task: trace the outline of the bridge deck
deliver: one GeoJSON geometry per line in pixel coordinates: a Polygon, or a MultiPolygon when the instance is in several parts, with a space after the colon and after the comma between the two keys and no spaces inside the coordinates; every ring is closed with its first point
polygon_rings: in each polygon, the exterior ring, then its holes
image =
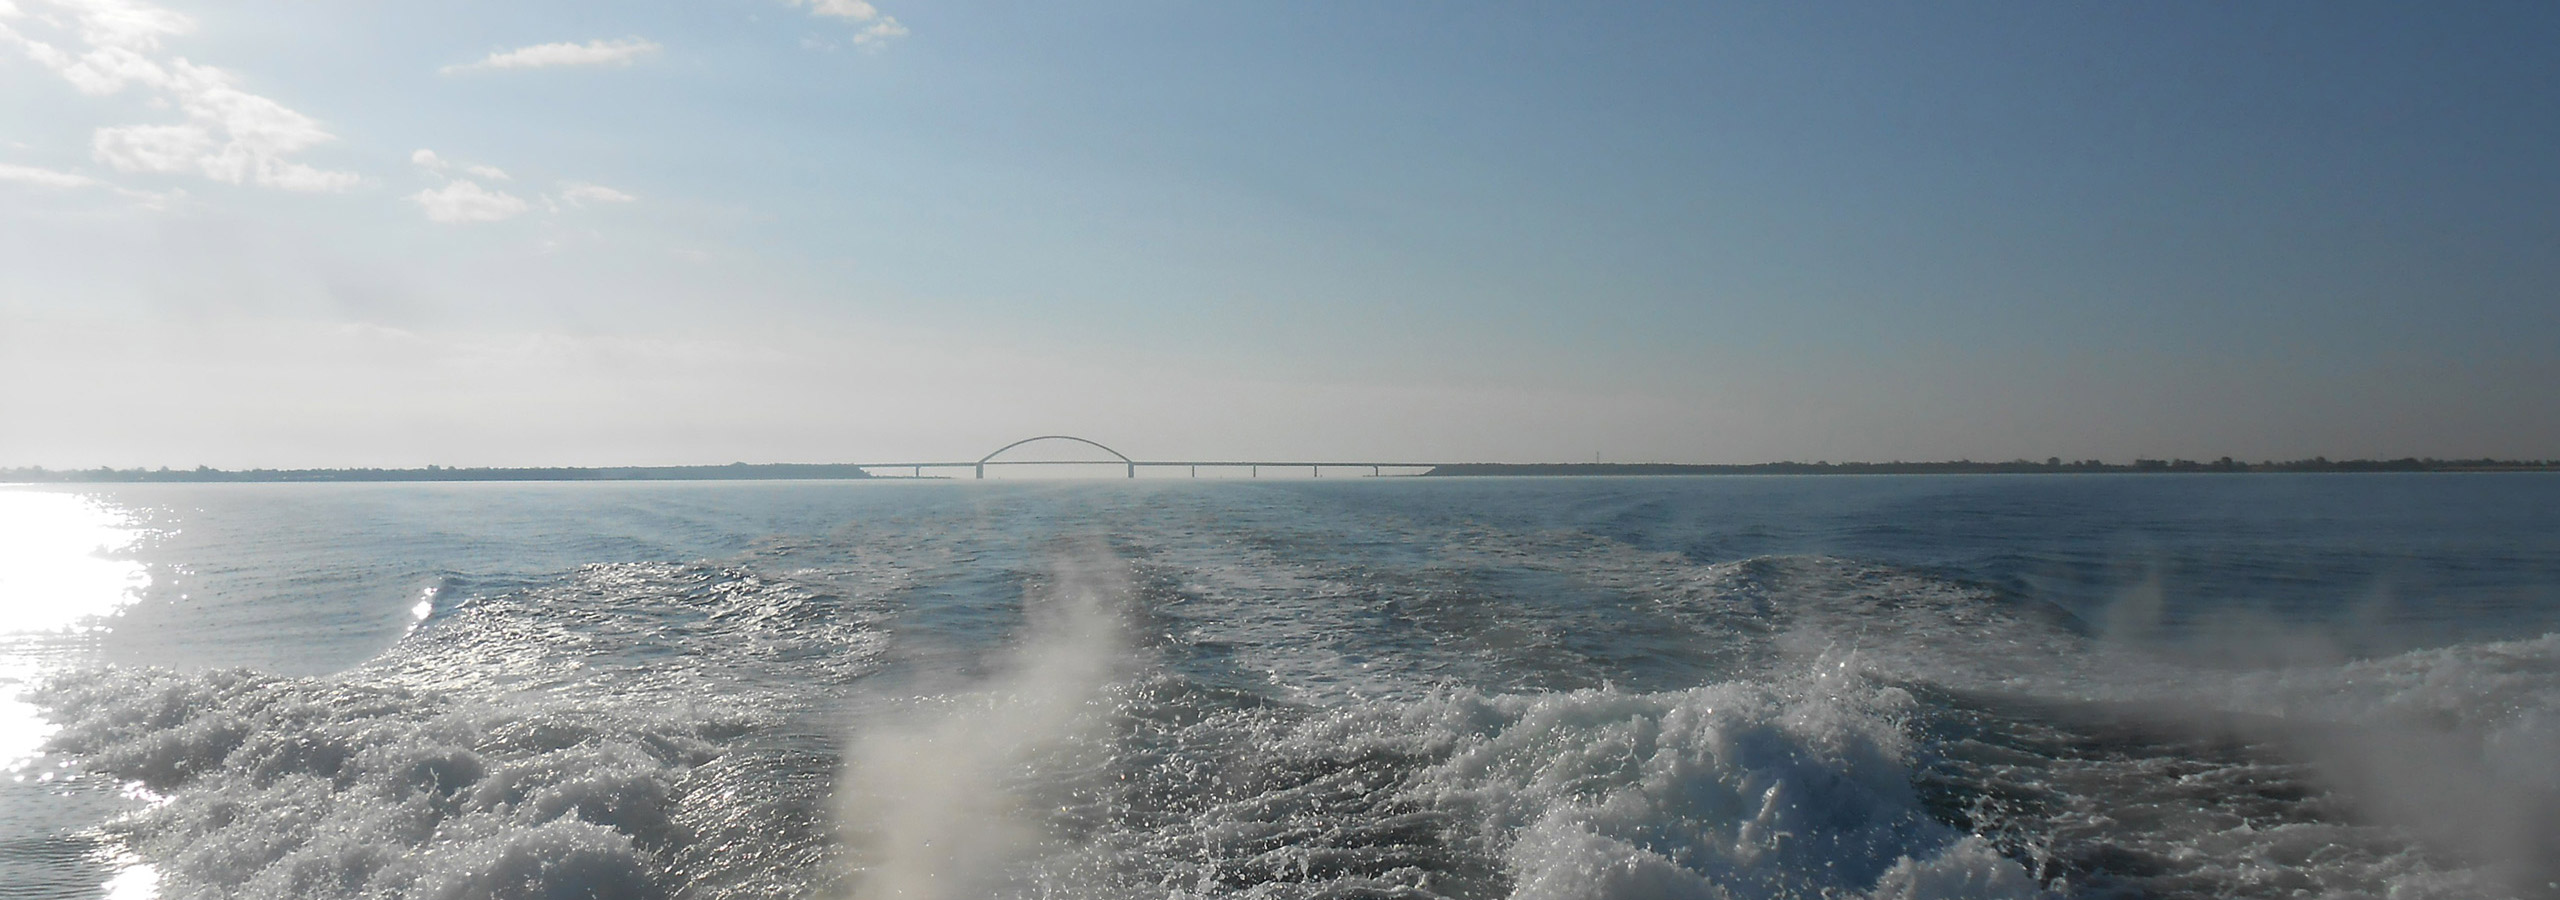
{"type": "Polygon", "coordinates": [[[1256,476],[1260,467],[1286,468],[1308,468],[1311,475],[1320,476],[1324,468],[1370,468],[1374,476],[1386,468],[1436,468],[1443,463],[1304,460],[1139,460],[1091,439],[1071,435],[1047,434],[1014,441],[976,460],[853,464],[856,468],[909,469],[921,476],[923,469],[970,468],[976,478],[985,478],[986,467],[993,465],[1108,465],[1125,467],[1128,478],[1135,478],[1139,468],[1189,468],[1195,477],[1199,468],[1244,468],[1256,476]],[[1080,444],[1109,454],[1112,458],[1097,460],[996,460],[998,456],[1023,445],[1046,441],[1059,441],[1080,444]]]}
{"type": "Polygon", "coordinates": [[[1266,467],[1278,469],[1307,469],[1313,472],[1335,468],[1398,469],[1429,469],[1452,464],[1445,463],[1398,461],[1272,460],[1107,460],[981,460],[917,462],[865,463],[849,464],[860,469],[907,469],[911,470],[963,468],[973,470],[981,478],[985,468],[995,466],[1108,466],[1125,468],[1133,478],[1137,468],[1216,468],[1257,470],[1266,467]]]}

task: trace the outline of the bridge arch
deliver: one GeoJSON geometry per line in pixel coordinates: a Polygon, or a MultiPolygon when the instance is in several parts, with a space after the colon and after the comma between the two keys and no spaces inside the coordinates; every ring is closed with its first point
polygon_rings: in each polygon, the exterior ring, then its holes
{"type": "Polygon", "coordinates": [[[1031,437],[1015,441],[988,453],[974,464],[975,477],[984,479],[986,465],[997,456],[1017,447],[1039,441],[1060,440],[1075,442],[1090,446],[1110,454],[1126,466],[1128,478],[1135,478],[1136,463],[1132,458],[1108,446],[1089,439],[1070,435],[1054,434],[1031,437]]]}

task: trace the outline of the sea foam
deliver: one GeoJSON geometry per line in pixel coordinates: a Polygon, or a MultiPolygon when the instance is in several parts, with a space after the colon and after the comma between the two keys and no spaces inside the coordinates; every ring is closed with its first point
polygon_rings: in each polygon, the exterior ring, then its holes
{"type": "Polygon", "coordinates": [[[374,664],[332,677],[288,677],[238,670],[194,672],[108,667],[59,676],[36,696],[62,720],[52,748],[79,757],[87,769],[133,783],[153,801],[111,827],[161,875],[164,897],[337,898],[356,896],[451,898],[750,896],[768,879],[703,861],[691,848],[739,821],[759,821],[768,864],[827,838],[819,821],[766,794],[737,790],[729,774],[753,760],[807,757],[760,737],[813,700],[781,689],[790,679],[751,677],[759,670],[848,677],[873,664],[878,646],[864,606],[797,585],[703,565],[588,566],[557,586],[469,599],[441,611],[374,664]]]}

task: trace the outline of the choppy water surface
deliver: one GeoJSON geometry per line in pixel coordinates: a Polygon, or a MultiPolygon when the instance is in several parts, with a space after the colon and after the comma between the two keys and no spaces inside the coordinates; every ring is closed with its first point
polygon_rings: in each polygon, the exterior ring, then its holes
{"type": "Polygon", "coordinates": [[[2525,475],[2096,476],[974,484],[250,485],[0,489],[0,885],[24,897],[485,898],[967,898],[2560,897],[2560,477],[2525,475]]]}

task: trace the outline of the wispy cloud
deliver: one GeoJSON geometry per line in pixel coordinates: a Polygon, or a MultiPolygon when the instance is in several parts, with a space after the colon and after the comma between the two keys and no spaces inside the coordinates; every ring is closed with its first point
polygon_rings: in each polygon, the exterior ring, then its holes
{"type": "Polygon", "coordinates": [[[812,16],[839,19],[862,25],[852,39],[859,46],[878,46],[888,41],[908,35],[910,31],[893,17],[883,13],[866,0],[786,0],[793,6],[807,8],[812,16]]]}
{"type": "Polygon", "coordinates": [[[17,6],[0,7],[0,45],[15,45],[28,59],[60,76],[82,93],[103,97],[139,87],[185,115],[184,122],[101,127],[92,136],[92,156],[118,171],[169,174],[194,172],[215,181],[301,191],[340,191],[362,182],[355,173],[319,169],[290,157],[335,138],[314,120],[271,99],[242,90],[231,72],[163,53],[162,38],[185,33],[194,23],[179,13],[130,0],[28,0],[39,13],[30,16],[17,6]],[[49,26],[69,49],[18,30],[18,21],[49,26]]]}
{"type": "Polygon", "coordinates": [[[5,163],[0,163],[0,181],[57,189],[73,189],[95,186],[101,184],[97,179],[73,173],[5,163]]]}
{"type": "Polygon", "coordinates": [[[446,224],[455,224],[502,221],[524,214],[531,206],[522,199],[501,191],[491,190],[468,180],[456,180],[439,189],[423,190],[411,196],[431,221],[446,224]]]}
{"type": "Polygon", "coordinates": [[[422,148],[413,152],[410,158],[412,163],[427,171],[439,174],[448,174],[457,168],[466,175],[486,180],[501,181],[511,180],[511,176],[505,171],[497,167],[483,164],[459,164],[445,159],[431,149],[422,148]]]}
{"type": "MultiPolygon", "coordinates": [[[[418,192],[409,198],[420,206],[430,220],[448,224],[502,221],[534,210],[536,203],[484,185],[479,182],[512,180],[506,172],[493,166],[461,163],[447,158],[430,149],[422,148],[411,153],[410,161],[421,169],[447,180],[443,187],[418,192]]],[[[562,181],[558,193],[535,196],[542,211],[555,215],[566,209],[637,202],[637,197],[621,190],[585,182],[562,181]]]]}
{"type": "Polygon", "coordinates": [[[578,66],[625,66],[662,49],[661,45],[638,36],[616,39],[597,39],[582,44],[563,42],[542,44],[491,53],[488,57],[472,63],[444,66],[439,72],[448,75],[477,70],[539,68],[578,66]]]}
{"type": "Polygon", "coordinates": [[[605,186],[576,182],[566,182],[560,195],[561,199],[574,206],[583,206],[595,203],[607,203],[620,204],[636,202],[638,198],[631,194],[605,186]]]}
{"type": "MultiPolygon", "coordinates": [[[[179,191],[160,193],[130,189],[96,177],[72,172],[0,162],[0,184],[17,184],[48,191],[73,191],[99,189],[137,202],[145,209],[164,209],[185,194],[179,191]]],[[[5,12],[5,7],[0,7],[0,12],[5,12]]]]}

